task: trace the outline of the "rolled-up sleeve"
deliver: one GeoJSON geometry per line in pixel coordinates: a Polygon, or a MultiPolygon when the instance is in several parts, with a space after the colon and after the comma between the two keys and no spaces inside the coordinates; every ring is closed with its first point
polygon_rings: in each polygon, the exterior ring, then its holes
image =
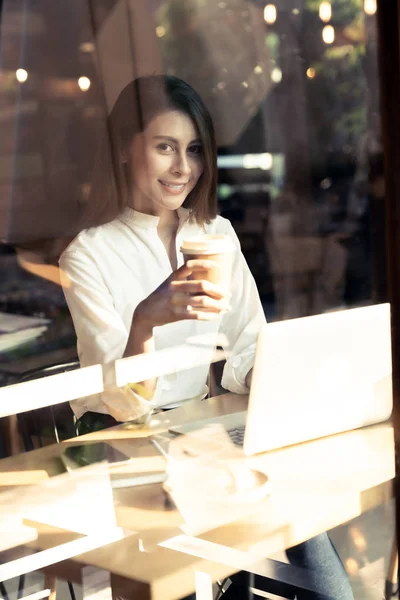
{"type": "Polygon", "coordinates": [[[232,310],[222,318],[221,331],[228,342],[225,348],[228,357],[223,371],[222,386],[229,391],[239,394],[249,393],[245,382],[246,376],[254,364],[257,338],[261,328],[266,322],[265,316],[258,292],[256,284],[240,248],[240,243],[230,223],[228,221],[226,234],[230,235],[236,245],[232,281],[232,296],[231,300],[232,310]]]}
{"type": "Polygon", "coordinates": [[[127,386],[120,388],[115,384],[115,372],[114,361],[123,357],[129,333],[121,317],[115,308],[113,299],[93,258],[83,250],[67,252],[60,258],[60,275],[65,297],[72,317],[78,342],[78,351],[81,367],[101,364],[103,368],[104,392],[73,401],[71,405],[78,418],[87,411],[107,412],[120,422],[139,418],[151,410],[152,403],[144,399],[127,386]]]}

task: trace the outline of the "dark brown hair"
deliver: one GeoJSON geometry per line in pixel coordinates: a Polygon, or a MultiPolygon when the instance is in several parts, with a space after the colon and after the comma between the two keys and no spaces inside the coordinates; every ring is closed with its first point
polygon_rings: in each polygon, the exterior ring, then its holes
{"type": "Polygon", "coordinates": [[[189,116],[196,128],[201,142],[204,162],[204,170],[197,184],[185,200],[184,206],[190,209],[192,218],[200,225],[210,222],[217,214],[216,190],[217,184],[217,155],[214,128],[210,114],[197,92],[181,79],[172,76],[154,75],[138,78],[127,85],[120,94],[107,120],[107,125],[103,141],[100,145],[94,168],[91,189],[81,222],[81,229],[106,223],[118,216],[126,205],[129,195],[126,165],[121,162],[121,152],[127,148],[135,135],[143,131],[153,118],[166,110],[177,110],[189,116]]]}

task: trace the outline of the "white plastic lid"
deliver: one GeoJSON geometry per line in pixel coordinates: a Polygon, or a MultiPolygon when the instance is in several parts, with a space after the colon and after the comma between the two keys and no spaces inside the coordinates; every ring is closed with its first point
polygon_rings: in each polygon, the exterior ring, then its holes
{"type": "Polygon", "coordinates": [[[202,254],[206,255],[213,254],[230,253],[235,251],[235,247],[230,236],[221,234],[219,235],[210,235],[206,235],[184,240],[181,245],[181,252],[185,254],[202,254]]]}

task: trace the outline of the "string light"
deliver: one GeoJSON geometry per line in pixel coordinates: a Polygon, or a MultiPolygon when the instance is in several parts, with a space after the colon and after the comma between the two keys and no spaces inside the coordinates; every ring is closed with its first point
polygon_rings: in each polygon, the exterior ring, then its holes
{"type": "Polygon", "coordinates": [[[320,3],[319,10],[319,15],[320,19],[324,22],[329,22],[332,16],[332,8],[330,2],[324,1],[320,3]]]}
{"type": "Polygon", "coordinates": [[[23,83],[28,79],[28,73],[25,69],[19,68],[16,72],[16,77],[18,81],[18,82],[23,83]]]}
{"type": "Polygon", "coordinates": [[[307,69],[306,74],[308,78],[313,79],[315,77],[316,73],[314,68],[312,67],[311,67],[307,69]]]}
{"type": "Polygon", "coordinates": [[[81,52],[86,53],[93,53],[95,50],[95,46],[93,42],[84,42],[80,44],[79,48],[81,52]]]}
{"type": "Polygon", "coordinates": [[[164,26],[161,25],[156,27],[156,33],[157,37],[161,38],[165,36],[166,32],[166,30],[164,26]]]}
{"type": "Polygon", "coordinates": [[[282,72],[280,68],[276,67],[272,70],[271,74],[271,78],[274,83],[280,83],[282,79],[282,72]]]}
{"type": "Polygon", "coordinates": [[[375,14],[377,9],[377,4],[376,0],[364,0],[364,10],[366,14],[371,16],[375,14]]]}
{"type": "Polygon", "coordinates": [[[91,84],[91,82],[89,78],[85,76],[83,76],[78,79],[78,83],[79,87],[82,91],[86,91],[90,88],[91,84]]]}
{"type": "Polygon", "coordinates": [[[334,27],[330,25],[326,25],[323,29],[322,34],[323,41],[327,44],[331,44],[334,42],[335,38],[335,32],[334,27]]]}
{"type": "Polygon", "coordinates": [[[276,6],[273,4],[269,4],[265,6],[264,11],[264,19],[266,23],[271,24],[275,23],[275,22],[277,18],[277,13],[276,6]]]}

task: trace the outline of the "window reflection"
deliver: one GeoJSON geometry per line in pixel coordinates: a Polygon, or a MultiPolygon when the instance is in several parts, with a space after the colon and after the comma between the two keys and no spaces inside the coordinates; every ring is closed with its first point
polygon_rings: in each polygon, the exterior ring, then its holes
{"type": "Polygon", "coordinates": [[[221,212],[234,221],[270,317],[287,318],[386,299],[386,290],[383,263],[384,254],[382,153],[378,118],[379,108],[377,93],[375,10],[370,2],[363,8],[356,3],[305,2],[301,7],[247,2],[161,2],[156,13],[156,29],[166,70],[187,79],[206,97],[219,129],[220,155],[220,178],[219,195],[221,212]],[[274,156],[271,166],[263,172],[259,164],[243,164],[249,153],[274,156]],[[194,67],[198,55],[205,56],[199,69],[194,67]],[[237,159],[240,155],[243,161],[241,169],[237,159]]]}
{"type": "Polygon", "coordinates": [[[92,169],[99,140],[108,133],[104,122],[120,91],[132,80],[143,75],[161,73],[178,76],[195,87],[211,111],[217,131],[219,179],[218,192],[219,211],[233,223],[262,299],[268,320],[286,319],[386,300],[383,154],[379,122],[375,0],[296,1],[236,0],[71,0],[65,4],[51,0],[24,1],[4,0],[0,44],[2,95],[0,101],[0,273],[0,310],[12,324],[12,316],[21,315],[37,319],[35,333],[24,336],[19,329],[8,347],[0,330],[0,386],[17,382],[24,371],[76,359],[76,337],[60,286],[58,258],[76,234],[92,188],[92,169]]]}
{"type": "MultiPolygon", "coordinates": [[[[197,89],[212,112],[219,140],[219,210],[234,224],[270,320],[296,317],[338,308],[386,300],[383,158],[379,122],[375,2],[332,2],[272,3],[253,0],[211,0],[132,2],[101,0],[89,3],[75,2],[67,10],[46,0],[34,4],[3,2],[2,67],[0,74],[3,91],[0,115],[3,133],[0,143],[0,227],[3,244],[0,257],[2,265],[12,265],[12,283],[0,283],[0,311],[21,314],[43,314],[57,321],[56,313],[68,314],[59,288],[58,257],[77,232],[79,219],[90,194],[92,169],[98,140],[104,133],[104,119],[120,90],[136,75],[163,72],[179,76],[197,89]],[[32,287],[46,299],[38,308],[29,291],[32,287]],[[61,34],[57,24],[65,24],[61,34]]],[[[54,335],[56,348],[74,344],[74,332],[69,322],[68,342],[58,342],[64,338],[60,328],[54,335]]]]}

